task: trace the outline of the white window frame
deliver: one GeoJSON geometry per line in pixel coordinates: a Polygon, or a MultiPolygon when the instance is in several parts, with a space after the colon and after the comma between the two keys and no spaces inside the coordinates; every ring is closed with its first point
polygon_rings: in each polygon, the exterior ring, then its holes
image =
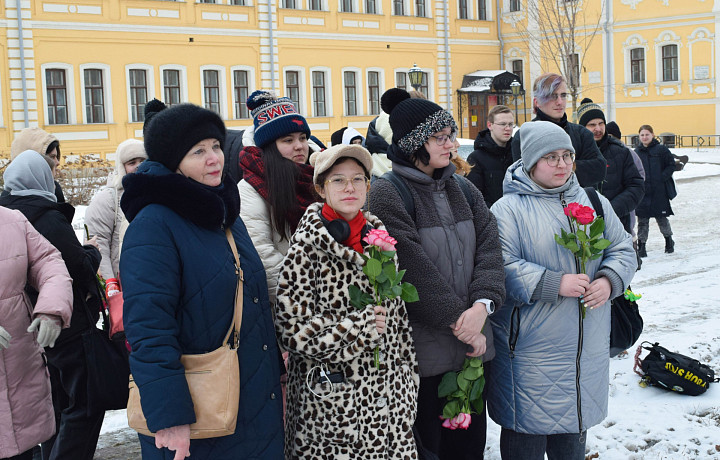
{"type": "Polygon", "coordinates": [[[505,13],[518,13],[523,12],[525,7],[526,7],[526,3],[524,3],[528,0],[518,0],[520,4],[520,8],[516,11],[511,11],[510,8],[511,0],[503,0],[503,5],[502,12],[505,13]]]}
{"type": "Polygon", "coordinates": [[[301,4],[301,9],[304,9],[308,11],[329,11],[328,2],[328,0],[321,0],[321,9],[319,10],[314,10],[310,9],[311,0],[300,0],[301,4]]]}
{"type": "Polygon", "coordinates": [[[330,67],[317,66],[309,68],[309,79],[310,99],[311,103],[308,105],[312,108],[307,112],[312,117],[319,117],[315,112],[315,107],[312,90],[313,86],[312,81],[312,76],[313,72],[323,72],[325,80],[325,94],[326,114],[324,118],[333,117],[333,102],[332,98],[333,94],[332,89],[332,70],[330,67]]]}
{"type": "MultiPolygon", "coordinates": [[[[71,64],[56,62],[41,64],[42,95],[44,120],[46,126],[56,126],[48,124],[49,114],[47,100],[47,92],[46,69],[61,69],[66,71],[66,91],[68,118],[68,125],[77,125],[77,116],[76,109],[74,68],[71,64]]],[[[65,126],[61,124],[60,126],[65,126]]]]}
{"type": "Polygon", "coordinates": [[[187,73],[186,66],[182,65],[171,64],[167,65],[161,65],[159,68],[159,74],[160,88],[159,99],[165,102],[164,70],[175,70],[179,71],[180,81],[180,102],[183,103],[188,102],[188,92],[187,73]]]}
{"type": "Polygon", "coordinates": [[[147,101],[150,101],[156,97],[155,88],[155,81],[154,68],[152,65],[136,63],[137,64],[129,64],[125,66],[126,89],[127,99],[127,105],[128,123],[142,123],[145,121],[132,121],[132,106],[129,73],[130,75],[130,70],[142,70],[146,71],[146,79],[147,101]]]}
{"type": "Polygon", "coordinates": [[[352,12],[346,12],[342,10],[342,8],[343,0],[337,0],[338,2],[337,6],[339,14],[340,13],[359,13],[360,9],[359,0],[351,0],[352,2],[352,12]]]}
{"type": "Polygon", "coordinates": [[[343,116],[348,117],[363,116],[366,112],[364,105],[365,105],[364,92],[365,79],[363,77],[363,72],[361,68],[357,67],[343,67],[341,70],[341,79],[343,110],[343,116]],[[356,97],[357,111],[356,115],[348,115],[346,109],[347,108],[346,103],[344,77],[345,72],[354,72],[356,77],[356,97]]]}
{"type": "Polygon", "coordinates": [[[648,41],[642,37],[642,35],[636,33],[629,36],[623,43],[624,69],[624,83],[623,87],[624,95],[628,97],[628,91],[636,89],[639,89],[643,91],[644,95],[648,94],[650,76],[648,72],[649,48],[648,41]],[[643,48],[645,51],[645,83],[632,83],[630,52],[636,48],[643,48]]]}
{"type": "Polygon", "coordinates": [[[493,14],[492,2],[489,0],[476,0],[476,3],[472,4],[476,12],[475,15],[475,19],[478,20],[483,20],[481,19],[479,17],[479,10],[476,6],[477,2],[481,1],[485,3],[486,19],[484,19],[484,21],[489,21],[493,20],[493,17],[492,12],[493,14]]]}
{"type": "MultiPolygon", "coordinates": [[[[391,15],[395,17],[414,17],[414,5],[411,5],[411,0],[402,0],[404,15],[396,15],[394,8],[394,0],[391,0],[390,3],[391,15]]],[[[430,7],[428,4],[428,8],[430,7]]]]}
{"type": "MultiPolygon", "coordinates": [[[[476,9],[474,3],[477,0],[466,0],[468,3],[467,14],[467,18],[461,20],[467,20],[478,19],[474,16],[476,13],[476,9]]],[[[457,19],[461,19],[460,16],[460,1],[456,1],[456,15],[457,19]]]]}
{"type": "Polygon", "coordinates": [[[223,120],[228,120],[227,78],[226,68],[224,66],[216,65],[204,65],[199,67],[199,74],[201,97],[201,106],[205,107],[206,104],[204,86],[204,70],[213,70],[218,71],[219,95],[220,111],[220,115],[223,120]]]}
{"type": "Polygon", "coordinates": [[[301,106],[296,108],[299,114],[303,115],[309,112],[304,109],[307,107],[306,88],[306,79],[307,77],[305,68],[300,66],[286,66],[282,68],[282,73],[281,75],[283,84],[282,86],[284,96],[288,95],[286,78],[286,72],[290,71],[294,71],[298,72],[298,80],[299,104],[301,106]]]}
{"type": "Polygon", "coordinates": [[[715,76],[715,48],[714,35],[706,27],[699,27],[692,32],[688,37],[688,51],[689,73],[690,75],[689,80],[692,90],[692,84],[708,82],[714,82],[715,76]],[[695,78],[695,73],[693,58],[693,45],[699,42],[707,42],[710,44],[711,50],[710,74],[708,79],[699,80],[695,78]]]}
{"type": "Polygon", "coordinates": [[[362,0],[359,2],[362,3],[362,13],[366,14],[383,15],[383,9],[382,0],[375,0],[376,6],[376,12],[374,13],[368,13],[366,10],[365,6],[365,2],[366,1],[362,0]]]}
{"type": "Polygon", "coordinates": [[[238,70],[241,71],[246,71],[248,76],[248,95],[252,94],[255,88],[257,88],[256,82],[255,67],[243,65],[236,65],[230,67],[230,79],[232,110],[232,117],[227,119],[248,121],[252,122],[252,116],[250,113],[251,111],[248,107],[249,118],[235,118],[234,106],[238,102],[236,99],[234,89],[235,88],[234,81],[234,71],[238,70]]]}
{"type": "MultiPolygon", "coordinates": [[[[369,76],[369,72],[378,72],[379,98],[381,98],[385,91],[385,72],[384,68],[374,67],[370,67],[365,70],[365,81],[367,88],[367,94],[365,103],[367,108],[366,113],[370,115],[370,105],[369,76]]],[[[378,99],[379,108],[379,112],[371,116],[376,116],[383,112],[378,99]]]]}
{"type": "Polygon", "coordinates": [[[655,40],[656,66],[656,75],[655,84],[658,86],[671,86],[676,85],[680,86],[682,83],[682,53],[681,55],[682,44],[681,37],[671,30],[662,31],[655,40]],[[663,67],[662,48],[668,45],[677,45],[678,80],[663,81],[663,67]]]}
{"type": "Polygon", "coordinates": [[[110,65],[98,63],[86,63],[79,66],[79,70],[82,114],[83,124],[89,124],[93,125],[100,124],[114,124],[111,80],[110,65]],[[85,91],[84,70],[88,69],[99,69],[102,71],[103,85],[103,93],[105,117],[104,123],[88,123],[87,119],[85,91]]]}

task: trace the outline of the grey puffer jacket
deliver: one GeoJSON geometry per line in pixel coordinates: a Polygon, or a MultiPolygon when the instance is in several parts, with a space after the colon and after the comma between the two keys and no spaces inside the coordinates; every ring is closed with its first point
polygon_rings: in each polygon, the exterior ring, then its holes
{"type": "MultiPolygon", "coordinates": [[[[520,159],[507,170],[504,186],[504,196],[492,206],[492,212],[497,219],[505,264],[507,299],[504,307],[490,317],[495,340],[496,356],[487,374],[488,408],[491,418],[503,427],[522,433],[539,434],[577,433],[601,422],[607,416],[609,375],[610,302],[587,312],[583,321],[577,298],[559,296],[561,275],[577,273],[573,253],[555,243],[554,235],[570,229],[569,219],[563,213],[563,204],[574,202],[589,206],[591,202],[573,174],[563,186],[553,189],[543,189],[524,173],[520,159]]],[[[600,194],[606,225],[603,236],[612,242],[600,259],[588,262],[587,271],[591,281],[605,275],[612,285],[611,299],[621,294],[634,275],[637,263],[630,235],[626,233],[608,200],[600,194]]]]}
{"type": "Polygon", "coordinates": [[[93,198],[86,211],[85,220],[90,236],[97,236],[98,246],[102,257],[100,265],[100,274],[106,279],[119,277],[119,264],[121,248],[121,229],[128,227],[123,225],[127,221],[119,205],[123,190],[108,186],[101,189],[93,198]]]}
{"type": "MultiPolygon", "coordinates": [[[[418,289],[419,301],[406,304],[418,360],[421,377],[429,377],[460,368],[470,348],[455,337],[450,326],[478,299],[490,299],[499,308],[504,300],[505,294],[502,258],[495,219],[487,208],[480,192],[465,178],[474,198],[473,210],[453,177],[456,168],[451,164],[443,170],[437,180],[414,168],[393,163],[393,171],[407,183],[415,203],[415,222],[407,212],[400,194],[392,183],[382,177],[373,183],[369,198],[369,208],[385,225],[388,231],[398,242],[396,246],[400,268],[407,270],[404,280],[413,284],[418,289]]],[[[484,330],[487,340],[487,350],[483,358],[487,362],[494,357],[492,331],[488,324],[484,330]]]]}

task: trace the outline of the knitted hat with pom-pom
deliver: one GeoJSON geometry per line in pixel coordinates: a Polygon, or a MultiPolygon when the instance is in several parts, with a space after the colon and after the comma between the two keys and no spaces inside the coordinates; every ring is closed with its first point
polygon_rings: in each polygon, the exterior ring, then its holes
{"type": "Polygon", "coordinates": [[[389,114],[389,121],[393,134],[392,140],[408,157],[418,150],[432,135],[447,127],[451,127],[453,131],[457,132],[457,126],[451,114],[438,105],[431,101],[422,99],[411,98],[408,92],[399,88],[392,88],[384,93],[381,98],[381,107],[383,111],[389,114]]]}
{"type": "Polygon", "coordinates": [[[305,118],[299,114],[291,99],[284,97],[279,98],[267,91],[259,90],[252,93],[247,100],[247,106],[251,111],[254,121],[254,144],[262,148],[281,137],[296,132],[305,133],[309,139],[311,132],[305,118]]]}
{"type": "Polygon", "coordinates": [[[606,122],[605,116],[600,106],[588,98],[584,98],[581,102],[581,105],[578,107],[577,112],[579,118],[578,123],[583,126],[587,126],[587,123],[594,119],[601,119],[606,122]]]}
{"type": "Polygon", "coordinates": [[[217,139],[223,149],[226,133],[226,128],[221,118],[214,112],[189,103],[174,105],[168,109],[161,101],[153,100],[146,105],[146,114],[149,105],[153,104],[154,113],[150,122],[146,122],[144,129],[144,144],[148,159],[162,164],[175,173],[183,158],[195,144],[206,139],[217,139]]]}

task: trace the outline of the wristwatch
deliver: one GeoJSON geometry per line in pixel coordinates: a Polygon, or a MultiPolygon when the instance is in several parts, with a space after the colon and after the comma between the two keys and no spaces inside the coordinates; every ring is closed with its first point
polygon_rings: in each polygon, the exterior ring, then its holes
{"type": "Polygon", "coordinates": [[[493,301],[488,299],[479,299],[474,302],[475,303],[480,302],[485,304],[488,315],[494,314],[495,310],[495,306],[493,301]]]}

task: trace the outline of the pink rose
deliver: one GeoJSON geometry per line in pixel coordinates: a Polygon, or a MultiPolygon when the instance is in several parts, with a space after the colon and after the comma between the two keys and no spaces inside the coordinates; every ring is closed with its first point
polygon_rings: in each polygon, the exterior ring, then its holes
{"type": "Polygon", "coordinates": [[[362,240],[371,245],[377,246],[382,251],[396,251],[395,246],[397,242],[394,238],[389,235],[387,231],[378,229],[372,229],[362,240]]]}
{"type": "Polygon", "coordinates": [[[580,205],[573,211],[573,215],[580,225],[586,225],[592,223],[595,218],[594,214],[594,210],[590,207],[580,205]]]}
{"type": "Polygon", "coordinates": [[[467,430],[471,422],[471,414],[461,413],[455,417],[456,423],[456,427],[458,428],[467,430]]]}
{"type": "Polygon", "coordinates": [[[575,209],[576,209],[581,206],[578,202],[573,202],[568,204],[566,208],[564,208],[564,212],[566,216],[571,217],[573,217],[575,209]]]}
{"type": "Polygon", "coordinates": [[[454,430],[455,428],[455,426],[451,424],[451,419],[444,419],[442,425],[442,427],[454,430]]]}

